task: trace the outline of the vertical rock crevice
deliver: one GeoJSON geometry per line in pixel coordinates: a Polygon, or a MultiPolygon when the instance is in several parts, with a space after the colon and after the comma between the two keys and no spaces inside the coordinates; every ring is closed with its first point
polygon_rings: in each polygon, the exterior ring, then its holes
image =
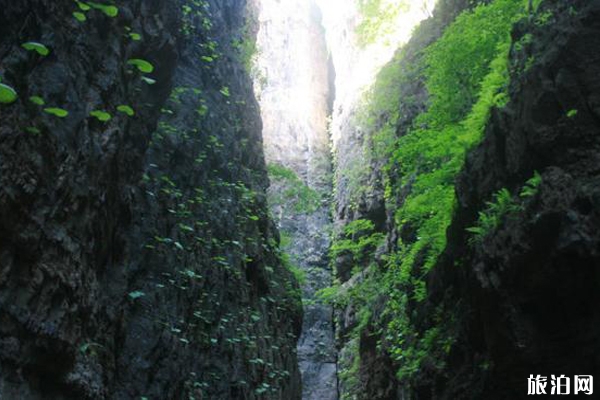
{"type": "Polygon", "coordinates": [[[283,249],[289,256],[289,260],[303,277],[302,291],[304,304],[304,322],[298,345],[298,355],[303,383],[303,399],[337,400],[337,376],[332,307],[320,303],[317,293],[331,284],[332,279],[328,255],[331,224],[329,210],[329,200],[331,192],[331,158],[328,129],[328,118],[334,93],[331,61],[329,57],[320,8],[314,2],[301,0],[282,2],[274,0],[261,0],[260,27],[258,34],[258,52],[255,82],[261,108],[265,151],[271,178],[269,196],[271,209],[283,238],[283,249]]]}

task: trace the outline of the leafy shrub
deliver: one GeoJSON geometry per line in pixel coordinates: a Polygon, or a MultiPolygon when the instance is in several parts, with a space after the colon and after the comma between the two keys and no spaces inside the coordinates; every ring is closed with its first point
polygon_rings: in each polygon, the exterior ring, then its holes
{"type": "Polygon", "coordinates": [[[383,234],[378,232],[374,232],[374,225],[370,220],[364,219],[358,219],[345,226],[343,234],[344,239],[339,239],[335,240],[331,247],[331,255],[333,259],[342,254],[347,253],[351,254],[355,263],[360,264],[373,253],[382,242],[384,238],[383,234]]]}
{"type": "Polygon", "coordinates": [[[486,203],[487,205],[486,209],[480,212],[476,226],[467,228],[467,231],[473,234],[473,242],[481,242],[485,237],[487,235],[498,227],[502,221],[504,217],[511,213],[519,210],[519,207],[513,199],[511,193],[505,188],[501,188],[494,196],[494,200],[486,203]]]}
{"type": "Polygon", "coordinates": [[[542,178],[540,174],[535,170],[533,177],[528,180],[525,184],[519,195],[522,199],[523,198],[533,197],[537,195],[539,185],[542,183],[542,178]]]}

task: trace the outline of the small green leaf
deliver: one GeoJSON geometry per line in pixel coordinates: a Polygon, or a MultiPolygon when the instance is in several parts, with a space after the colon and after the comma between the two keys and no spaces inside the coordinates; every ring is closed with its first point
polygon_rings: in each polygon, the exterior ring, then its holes
{"type": "Polygon", "coordinates": [[[31,96],[29,99],[31,103],[41,106],[45,104],[45,102],[42,97],[36,96],[31,96]]]}
{"type": "Polygon", "coordinates": [[[41,132],[38,128],[34,127],[26,127],[25,129],[28,133],[35,134],[40,134],[41,132]]]}
{"type": "Polygon", "coordinates": [[[119,11],[117,7],[116,6],[108,5],[97,3],[89,2],[89,5],[93,8],[101,11],[106,15],[112,18],[117,16],[119,11]]]}
{"type": "Polygon", "coordinates": [[[133,291],[128,294],[128,295],[130,298],[134,300],[139,298],[145,296],[145,293],[141,291],[133,291]]]}
{"type": "Polygon", "coordinates": [[[220,93],[226,97],[230,97],[230,92],[228,87],[223,87],[220,91],[220,93]]]}
{"type": "Polygon", "coordinates": [[[119,105],[117,108],[117,110],[128,115],[130,117],[135,115],[135,113],[133,109],[129,106],[125,105],[119,105]]]}
{"type": "Polygon", "coordinates": [[[129,36],[132,40],[137,41],[141,40],[141,35],[137,33],[133,32],[129,34],[129,36]]]}
{"type": "Polygon", "coordinates": [[[47,56],[50,52],[50,50],[44,45],[40,43],[36,42],[27,42],[22,44],[23,48],[29,51],[35,51],[39,54],[43,56],[47,56]]]}
{"type": "Polygon", "coordinates": [[[90,6],[83,2],[76,1],[79,8],[83,11],[88,11],[92,8],[90,6]]]}
{"type": "Polygon", "coordinates": [[[109,121],[112,117],[110,113],[100,110],[95,110],[91,112],[90,111],[90,116],[96,117],[99,121],[104,122],[105,122],[109,121]]]}
{"type": "Polygon", "coordinates": [[[53,107],[49,107],[51,108],[45,108],[44,111],[45,112],[52,115],[62,118],[67,117],[69,114],[69,112],[61,108],[53,107]]]}
{"type": "Polygon", "coordinates": [[[149,62],[145,60],[141,59],[131,59],[126,62],[130,65],[133,65],[137,67],[140,72],[145,73],[150,73],[154,71],[154,66],[149,62]]]}
{"type": "Polygon", "coordinates": [[[576,116],[578,114],[578,110],[576,109],[572,109],[567,112],[567,116],[568,118],[572,118],[576,116]]]}
{"type": "Polygon", "coordinates": [[[84,13],[80,12],[73,12],[73,16],[80,22],[85,22],[87,18],[86,17],[84,13]]]}
{"type": "Polygon", "coordinates": [[[7,85],[0,83],[0,103],[7,104],[12,103],[16,100],[18,96],[16,91],[11,87],[7,85]]]}
{"type": "Polygon", "coordinates": [[[156,82],[157,81],[153,79],[148,77],[142,76],[141,79],[149,85],[154,85],[156,82]]]}

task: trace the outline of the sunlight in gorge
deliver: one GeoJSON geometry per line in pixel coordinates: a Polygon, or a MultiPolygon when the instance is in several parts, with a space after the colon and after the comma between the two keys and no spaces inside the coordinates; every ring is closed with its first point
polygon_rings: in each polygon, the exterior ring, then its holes
{"type": "MultiPolygon", "coordinates": [[[[332,55],[336,73],[336,108],[346,107],[359,100],[362,91],[370,86],[374,80],[377,73],[392,57],[399,47],[409,40],[415,27],[424,19],[430,16],[436,0],[382,0],[381,10],[397,8],[401,10],[386,23],[386,29],[377,35],[377,39],[365,45],[359,45],[360,39],[356,31],[364,20],[360,10],[359,1],[335,0],[315,0],[323,12],[323,24],[326,30],[328,46],[332,55]]],[[[333,121],[332,138],[335,145],[338,138],[338,131],[333,121]]]]}

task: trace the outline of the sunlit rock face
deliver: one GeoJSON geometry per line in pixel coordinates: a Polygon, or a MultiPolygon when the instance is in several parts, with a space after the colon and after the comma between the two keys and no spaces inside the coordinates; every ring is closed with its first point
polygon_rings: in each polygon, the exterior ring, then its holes
{"type": "Polygon", "coordinates": [[[289,243],[283,247],[291,256],[291,260],[305,272],[306,278],[302,288],[304,301],[304,322],[298,346],[298,355],[303,382],[303,399],[316,400],[334,400],[338,398],[335,342],[331,307],[314,302],[316,291],[330,285],[331,279],[328,257],[330,222],[328,201],[331,191],[331,166],[328,130],[328,118],[332,93],[330,89],[331,73],[324,30],[321,24],[321,12],[314,2],[306,0],[260,0],[258,51],[255,69],[255,90],[260,103],[263,122],[263,134],[266,159],[269,164],[287,167],[297,175],[296,188],[301,186],[318,199],[311,207],[297,207],[296,198],[287,192],[291,188],[273,179],[270,190],[271,210],[278,223],[281,234],[289,243]]]}
{"type": "Polygon", "coordinates": [[[328,53],[321,21],[320,9],[312,2],[307,0],[262,0],[260,6],[260,29],[258,35],[259,56],[255,89],[260,102],[264,128],[263,132],[267,162],[276,162],[289,167],[295,171],[311,185],[329,185],[324,178],[329,169],[329,141],[327,129],[329,86],[328,53]]]}
{"type": "MultiPolygon", "coordinates": [[[[365,105],[365,93],[375,80],[377,74],[386,63],[390,61],[396,51],[410,39],[414,27],[425,18],[429,16],[434,6],[434,0],[415,0],[405,1],[402,10],[388,24],[388,29],[384,29],[376,35],[376,40],[364,43],[356,32],[363,19],[357,0],[317,0],[323,11],[323,23],[327,32],[327,40],[336,74],[335,82],[336,96],[332,112],[330,129],[333,151],[336,160],[334,181],[336,211],[334,217],[337,226],[341,226],[345,222],[367,216],[376,222],[383,222],[386,216],[382,215],[383,193],[377,172],[370,174],[362,184],[372,189],[358,198],[350,191],[350,181],[359,175],[363,176],[369,166],[363,155],[363,147],[364,141],[359,110],[365,105]]],[[[398,6],[401,0],[382,0],[382,8],[398,6]]],[[[379,166],[373,166],[376,171],[379,166]]]]}

